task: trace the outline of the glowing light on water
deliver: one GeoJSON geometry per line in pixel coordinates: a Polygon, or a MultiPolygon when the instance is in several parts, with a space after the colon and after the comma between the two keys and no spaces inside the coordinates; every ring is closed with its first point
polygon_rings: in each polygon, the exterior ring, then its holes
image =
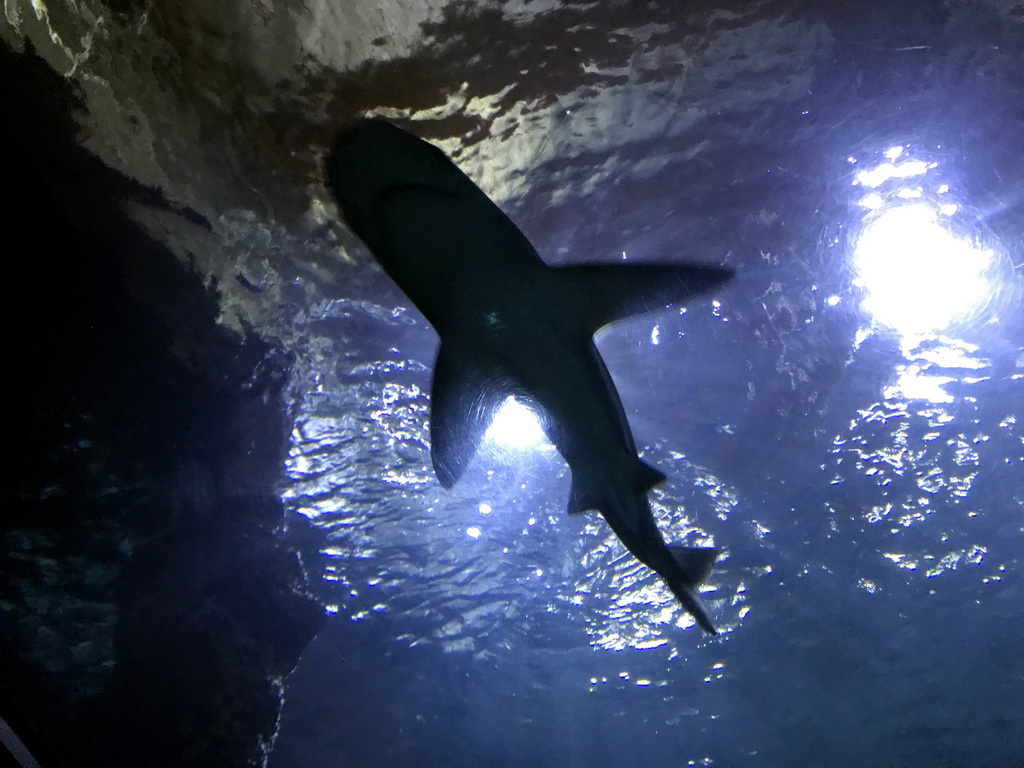
{"type": "Polygon", "coordinates": [[[870,193],[860,200],[861,206],[870,210],[876,210],[882,208],[885,204],[884,198],[880,195],[876,193],[870,193]]]}
{"type": "Polygon", "coordinates": [[[929,170],[936,167],[936,163],[929,163],[922,161],[916,160],[914,161],[906,161],[898,164],[891,162],[882,164],[872,169],[858,172],[855,178],[857,183],[875,189],[891,179],[905,179],[923,175],[929,170]]]}
{"type": "Polygon", "coordinates": [[[883,396],[887,398],[896,398],[901,396],[915,400],[922,400],[937,404],[948,404],[954,402],[954,398],[942,387],[956,381],[953,377],[936,375],[927,372],[918,364],[902,365],[897,368],[897,377],[895,383],[883,390],[883,396]]]}
{"type": "Polygon", "coordinates": [[[504,448],[522,450],[540,447],[547,442],[540,420],[533,410],[510,395],[497,410],[491,424],[485,433],[485,438],[504,448]]]}
{"type": "MultiPolygon", "coordinates": [[[[917,158],[908,146],[894,145],[884,150],[876,165],[856,171],[851,184],[863,190],[857,203],[864,212],[862,229],[851,256],[856,285],[863,289],[862,307],[872,320],[857,332],[857,346],[871,334],[873,325],[885,326],[898,334],[905,361],[895,367],[893,380],[883,391],[885,398],[926,401],[939,406],[953,403],[957,396],[950,386],[967,379],[963,369],[983,368],[988,362],[976,355],[977,349],[957,337],[970,326],[981,326],[986,311],[994,315],[1001,298],[996,253],[958,234],[953,222],[968,219],[970,207],[952,198],[951,185],[931,172],[939,166],[931,157],[917,158]]],[[[857,166],[857,158],[847,158],[857,166]]]]}
{"type": "Polygon", "coordinates": [[[867,291],[863,306],[876,320],[904,335],[921,335],[940,331],[983,307],[993,288],[985,274],[992,262],[993,254],[956,235],[939,220],[940,212],[929,204],[915,203],[884,210],[866,226],[857,243],[853,257],[857,278],[855,283],[867,291]]]}

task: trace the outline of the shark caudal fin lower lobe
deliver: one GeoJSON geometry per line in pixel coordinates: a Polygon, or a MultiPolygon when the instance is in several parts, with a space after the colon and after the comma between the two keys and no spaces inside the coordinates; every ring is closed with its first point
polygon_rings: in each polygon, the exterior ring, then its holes
{"type": "Polygon", "coordinates": [[[677,599],[692,616],[705,632],[714,635],[718,634],[702,606],[694,594],[694,590],[709,577],[719,553],[713,548],[669,546],[668,549],[678,568],[676,573],[664,576],[666,582],[677,599]]]}

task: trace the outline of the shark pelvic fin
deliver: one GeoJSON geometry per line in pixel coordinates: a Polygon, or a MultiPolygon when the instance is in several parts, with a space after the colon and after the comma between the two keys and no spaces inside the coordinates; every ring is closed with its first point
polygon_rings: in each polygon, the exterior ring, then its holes
{"type": "Polygon", "coordinates": [[[599,506],[596,499],[592,498],[583,488],[581,484],[574,475],[572,481],[567,511],[570,516],[581,515],[592,510],[597,510],[599,506]]]}
{"type": "Polygon", "coordinates": [[[442,344],[438,351],[432,383],[430,429],[432,463],[437,477],[443,487],[451,488],[460,477],[475,453],[490,422],[499,399],[493,386],[489,386],[487,377],[464,362],[470,358],[460,355],[457,348],[442,344]]]}
{"type": "Polygon", "coordinates": [[[611,322],[676,304],[683,304],[693,297],[712,291],[732,278],[735,272],[728,268],[706,265],[642,265],[602,264],[564,267],[556,269],[557,278],[564,281],[583,299],[585,320],[592,332],[611,322]]]}

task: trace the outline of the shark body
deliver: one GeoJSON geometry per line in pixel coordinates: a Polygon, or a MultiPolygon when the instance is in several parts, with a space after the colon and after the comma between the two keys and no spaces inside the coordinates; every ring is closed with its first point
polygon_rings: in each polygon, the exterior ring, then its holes
{"type": "Polygon", "coordinates": [[[485,194],[438,148],[382,120],[362,120],[337,137],[327,161],[328,182],[345,220],[440,335],[441,341],[433,376],[430,425],[432,464],[443,487],[453,486],[477,449],[496,407],[510,394],[540,407],[545,431],[572,471],[569,514],[598,510],[631,553],[659,574],[706,632],[716,631],[692,592],[709,574],[718,553],[712,549],[667,546],[654,522],[646,493],[665,476],[640,460],[618,393],[593,341],[593,334],[607,323],[707,293],[732,278],[731,269],[696,265],[649,266],[587,265],[553,268],[543,262],[525,236],[485,194]]]}

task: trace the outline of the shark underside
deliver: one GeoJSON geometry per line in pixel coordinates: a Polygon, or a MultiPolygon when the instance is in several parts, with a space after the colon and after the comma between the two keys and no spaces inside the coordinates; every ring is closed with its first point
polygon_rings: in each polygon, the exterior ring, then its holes
{"type": "Polygon", "coordinates": [[[734,275],[728,268],[700,265],[581,265],[557,268],[546,266],[524,235],[487,196],[436,147],[383,120],[362,120],[337,137],[327,162],[328,182],[345,220],[442,337],[433,375],[430,430],[432,461],[439,481],[446,487],[454,485],[472,458],[497,406],[512,393],[539,407],[546,433],[573,473],[568,513],[598,510],[631,553],[658,573],[705,631],[716,632],[693,592],[709,574],[718,553],[712,549],[667,546],[654,521],[646,493],[665,476],[640,459],[618,394],[593,341],[593,334],[607,323],[703,295],[723,285],[734,275]]]}

